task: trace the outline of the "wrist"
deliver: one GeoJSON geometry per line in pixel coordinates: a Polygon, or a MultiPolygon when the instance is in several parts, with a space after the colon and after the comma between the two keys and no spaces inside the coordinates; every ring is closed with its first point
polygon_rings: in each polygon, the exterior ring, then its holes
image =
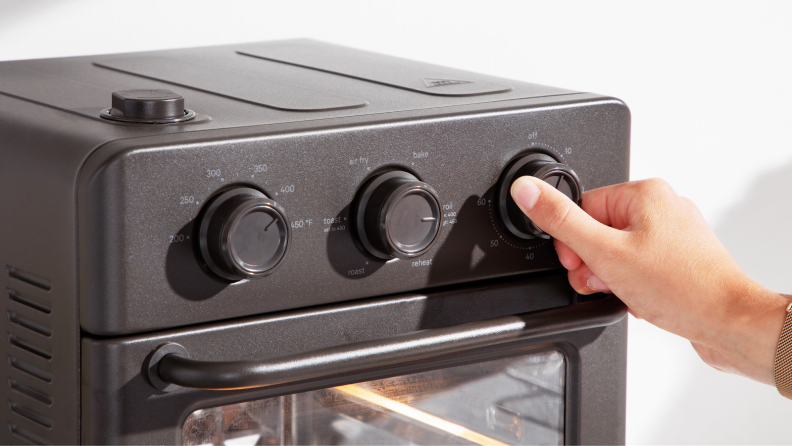
{"type": "Polygon", "coordinates": [[[712,312],[722,320],[713,322],[714,329],[706,344],[718,352],[720,359],[711,363],[704,358],[706,362],[718,369],[748,377],[757,381],[774,386],[773,370],[776,350],[779,338],[786,315],[786,308],[790,301],[789,297],[771,291],[746,277],[729,288],[722,300],[722,311],[712,312]]]}

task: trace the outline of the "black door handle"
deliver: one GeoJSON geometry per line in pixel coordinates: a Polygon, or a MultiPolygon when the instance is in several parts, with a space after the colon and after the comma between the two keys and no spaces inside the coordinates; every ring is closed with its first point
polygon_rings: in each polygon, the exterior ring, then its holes
{"type": "Polygon", "coordinates": [[[626,306],[614,295],[603,299],[540,311],[502,317],[436,329],[430,329],[381,339],[365,341],[273,358],[237,361],[203,361],[189,358],[186,350],[178,344],[165,344],[155,351],[145,368],[153,385],[163,391],[171,384],[185,387],[218,390],[224,390],[261,387],[343,374],[424,359],[479,347],[561,333],[606,326],[619,322],[626,314],[626,306]]]}

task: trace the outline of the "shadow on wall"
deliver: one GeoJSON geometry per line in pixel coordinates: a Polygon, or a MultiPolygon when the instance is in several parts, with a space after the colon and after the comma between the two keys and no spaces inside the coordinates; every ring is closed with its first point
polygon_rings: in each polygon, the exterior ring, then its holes
{"type": "MultiPolygon", "coordinates": [[[[781,397],[774,388],[739,377],[719,372],[707,366],[697,358],[691,346],[689,360],[679,365],[685,368],[686,382],[678,389],[669,389],[678,395],[669,412],[657,420],[653,443],[722,444],[789,444],[788,422],[792,417],[792,402],[781,397]]],[[[754,182],[745,195],[728,210],[714,228],[717,235],[728,250],[750,277],[773,290],[784,293],[792,293],[792,180],[792,163],[778,169],[761,174],[754,182]]]]}
{"type": "Polygon", "coordinates": [[[62,2],[58,0],[35,0],[31,1],[20,2],[8,1],[0,1],[0,30],[5,24],[12,25],[25,20],[29,20],[37,14],[40,14],[43,8],[47,8],[55,6],[62,2]]]}
{"type": "Polygon", "coordinates": [[[750,277],[773,290],[784,293],[792,293],[792,163],[781,168],[764,173],[755,181],[744,198],[726,213],[715,228],[716,233],[728,250],[750,277]]]}

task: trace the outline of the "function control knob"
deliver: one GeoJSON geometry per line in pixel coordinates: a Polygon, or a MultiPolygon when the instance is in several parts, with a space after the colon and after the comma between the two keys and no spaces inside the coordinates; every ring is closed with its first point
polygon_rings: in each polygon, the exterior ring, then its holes
{"type": "Polygon", "coordinates": [[[420,256],[432,247],[439,233],[441,209],[437,195],[433,188],[417,179],[414,175],[404,171],[391,171],[376,176],[363,186],[354,205],[354,216],[353,221],[358,238],[365,250],[376,257],[383,259],[401,258],[406,259],[420,256]]]}
{"type": "Polygon", "coordinates": [[[534,152],[519,158],[510,165],[503,174],[500,180],[496,198],[499,217],[508,231],[513,235],[522,239],[532,239],[536,238],[551,239],[549,235],[536,226],[519,208],[512,198],[510,191],[512,185],[515,180],[523,176],[534,176],[547,182],[563,193],[579,206],[581,202],[582,191],[579,178],[573,170],[545,153],[534,152]]]}
{"type": "Polygon", "coordinates": [[[245,187],[240,187],[223,192],[208,203],[200,219],[198,236],[201,255],[207,266],[212,272],[225,279],[233,281],[265,275],[278,265],[284,256],[290,239],[290,230],[283,210],[272,200],[260,191],[245,187]]]}

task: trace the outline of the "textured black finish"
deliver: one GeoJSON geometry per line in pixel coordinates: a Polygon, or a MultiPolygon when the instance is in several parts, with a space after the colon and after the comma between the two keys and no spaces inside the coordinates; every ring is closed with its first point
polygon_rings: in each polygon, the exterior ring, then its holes
{"type": "MultiPolygon", "coordinates": [[[[626,180],[628,163],[629,113],[620,101],[599,96],[471,74],[467,79],[513,86],[508,92],[470,96],[430,95],[237,54],[243,45],[152,53],[4,63],[0,72],[0,92],[38,104],[30,113],[16,113],[25,107],[7,108],[11,121],[21,119],[54,129],[70,128],[56,144],[76,160],[91,155],[80,171],[77,194],[81,282],[81,326],[90,332],[109,336],[418,289],[425,287],[558,267],[552,247],[509,239],[491,209],[492,188],[509,160],[530,148],[544,147],[578,172],[585,187],[591,188],[626,180]],[[215,80],[225,85],[259,91],[260,86],[236,80],[254,78],[263,85],[272,80],[298,86],[283,90],[284,96],[302,95],[305,86],[342,96],[363,97],[369,105],[358,108],[302,112],[276,110],[205,90],[184,86],[178,91],[199,115],[187,123],[150,126],[114,123],[96,117],[112,91],[129,88],[171,89],[170,84],[97,66],[119,60],[147,60],[151,58],[221,67],[230,73],[215,80]],[[205,274],[193,243],[168,243],[191,235],[201,204],[227,187],[248,185],[261,190],[279,202],[295,226],[292,247],[278,269],[263,281],[243,281],[234,287],[205,274]],[[384,264],[356,248],[348,221],[351,203],[359,187],[375,172],[394,167],[411,171],[434,188],[442,199],[444,219],[435,245],[420,259],[384,264]]],[[[425,65],[386,57],[385,65],[399,64],[405,73],[429,72],[425,65]]],[[[315,44],[300,40],[301,47],[315,44]]]]}
{"type": "Polygon", "coordinates": [[[363,124],[324,122],[322,127],[265,132],[262,128],[235,135],[215,131],[119,140],[108,144],[94,153],[83,168],[79,195],[82,280],[92,286],[81,288],[81,326],[89,332],[106,335],[138,332],[425,288],[440,285],[560,267],[551,243],[545,240],[522,240],[507,236],[496,215],[493,191],[500,175],[511,159],[533,147],[544,147],[577,172],[584,187],[593,188],[626,180],[628,114],[622,103],[609,99],[589,99],[560,106],[538,106],[517,102],[491,104],[488,111],[462,112],[449,117],[401,118],[363,124]],[[289,218],[292,228],[291,246],[278,269],[264,279],[240,282],[233,286],[217,282],[202,271],[191,243],[168,243],[172,236],[191,234],[202,204],[221,190],[234,186],[252,186],[276,200],[289,218]],[[350,230],[350,206],[360,186],[381,168],[413,170],[442,199],[443,218],[436,244],[418,259],[385,262],[371,257],[357,247],[350,230]],[[568,122],[576,122],[581,127],[569,128],[568,122]]]}
{"type": "MultiPolygon", "coordinates": [[[[128,54],[4,62],[0,65],[0,93],[101,122],[93,131],[107,141],[120,138],[150,134],[177,133],[215,129],[241,128],[256,125],[290,123],[288,128],[294,131],[296,122],[354,116],[371,116],[384,113],[407,112],[415,119],[418,111],[427,109],[574,94],[574,91],[470,73],[478,81],[511,85],[512,90],[494,95],[464,96],[440,96],[423,94],[295,66],[241,55],[236,52],[247,46],[233,45],[128,54]],[[113,91],[138,88],[171,89],[183,94],[187,106],[198,114],[195,120],[168,129],[116,124],[99,119],[99,112],[106,107],[113,91]],[[153,58],[165,61],[177,69],[196,66],[218,68],[223,72],[209,79],[223,89],[184,86],[174,87],[173,83],[106,68],[101,65],[124,61],[135,62],[153,58]],[[286,109],[267,105],[268,100],[257,98],[274,91],[286,104],[286,109]],[[336,105],[336,97],[351,98],[356,107],[328,110],[325,104],[336,105]],[[307,101],[308,109],[300,108],[307,101]]],[[[408,69],[415,66],[422,72],[420,63],[379,55],[408,69]]],[[[26,119],[43,120],[43,109],[37,107],[26,119]]],[[[78,128],[92,127],[88,121],[79,120],[78,128]]],[[[68,119],[59,114],[51,118],[58,122],[68,119]]],[[[316,45],[320,43],[302,40],[303,45],[316,45]]],[[[440,110],[435,110],[430,114],[437,115],[440,110]]]]}
{"type": "Polygon", "coordinates": [[[511,353],[513,348],[560,348],[568,357],[570,386],[567,440],[606,443],[623,441],[625,323],[449,355],[437,360],[262,390],[219,392],[179,389],[167,394],[153,393],[140,368],[146,356],[162,343],[179,342],[198,359],[213,361],[274,357],[572,303],[564,276],[548,281],[543,272],[560,268],[551,245],[543,240],[522,241],[507,234],[492,205],[496,184],[506,166],[529,150],[545,150],[577,173],[584,188],[589,189],[628,180],[630,111],[617,99],[453,70],[309,41],[286,42],[0,63],[0,269],[0,288],[6,288],[5,315],[0,322],[9,342],[0,343],[8,385],[0,388],[5,404],[0,443],[174,443],[179,424],[190,410],[228,401],[328,385],[511,353]],[[276,200],[288,218],[292,239],[280,265],[264,278],[231,282],[213,275],[202,261],[194,224],[207,200],[232,187],[251,187],[276,200]],[[357,247],[349,222],[352,201],[363,184],[379,172],[401,169],[432,186],[440,200],[442,220],[436,243],[417,259],[383,262],[357,247]],[[118,122],[100,118],[114,91],[176,89],[196,118],[162,125],[118,122]],[[448,291],[346,304],[342,302],[438,287],[448,291]],[[290,316],[260,316],[303,308],[290,316]]]}
{"type": "Polygon", "coordinates": [[[239,52],[240,54],[292,64],[303,67],[342,75],[371,82],[378,83],[431,95],[444,96],[472,96],[506,92],[513,90],[511,86],[493,82],[485,76],[433,65],[420,63],[319,42],[301,41],[245,45],[239,52]]]}
{"type": "Polygon", "coordinates": [[[196,89],[210,93],[277,109],[295,111],[309,111],[332,110],[361,107],[366,105],[365,101],[326,93],[243,73],[236,73],[213,66],[195,64],[188,61],[163,58],[136,57],[132,59],[119,59],[95,63],[98,66],[196,89]],[[229,83],[229,78],[234,79],[229,83]]]}
{"type": "Polygon", "coordinates": [[[19,280],[48,292],[52,289],[52,284],[50,280],[38,276],[29,272],[7,265],[6,270],[9,277],[14,279],[19,280]]]}
{"type": "MultiPolygon", "coordinates": [[[[75,189],[79,168],[84,159],[84,148],[98,146],[97,137],[68,122],[52,126],[48,119],[63,114],[30,103],[0,95],[0,213],[0,289],[5,289],[0,331],[13,335],[0,344],[4,375],[0,389],[2,399],[0,444],[49,443],[75,444],[80,442],[79,326],[76,281],[77,273],[75,189]],[[35,421],[43,417],[53,422],[49,428],[35,421]],[[11,410],[9,400],[26,410],[11,410]]],[[[109,101],[110,92],[106,92],[105,102],[109,101]]]]}
{"type": "MultiPolygon", "coordinates": [[[[536,312],[503,317],[368,341],[276,358],[222,362],[202,361],[177,352],[164,355],[157,366],[160,380],[180,386],[212,390],[254,388],[360,372],[373,368],[399,365],[478,348],[494,346],[505,342],[526,341],[545,336],[608,326],[621,321],[626,315],[626,307],[616,296],[604,299],[536,312]]],[[[152,353],[156,356],[163,350],[170,350],[172,344],[166,344],[152,353]]]]}

